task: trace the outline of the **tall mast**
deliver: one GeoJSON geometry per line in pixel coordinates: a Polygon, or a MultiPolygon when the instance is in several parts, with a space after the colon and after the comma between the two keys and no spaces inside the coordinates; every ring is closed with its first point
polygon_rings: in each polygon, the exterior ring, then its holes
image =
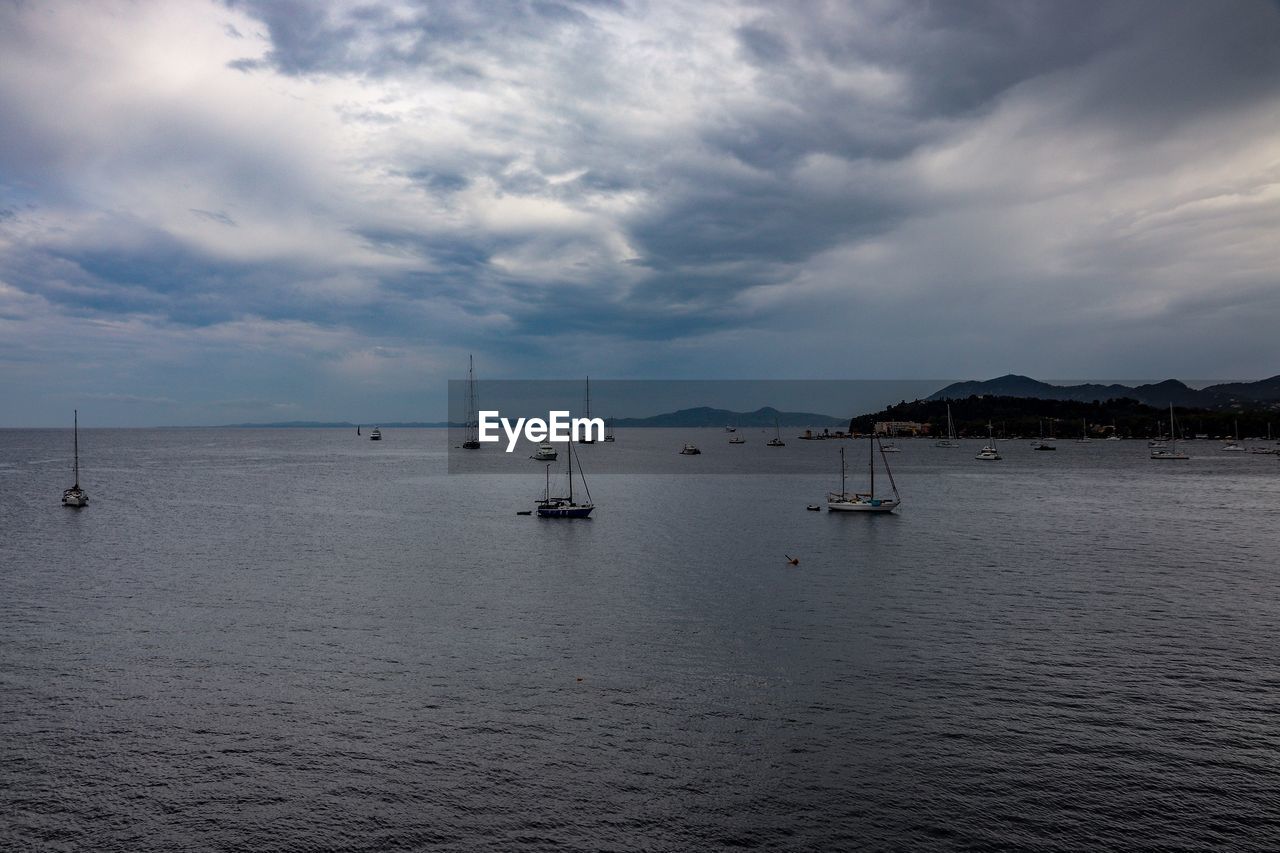
{"type": "Polygon", "coordinates": [[[568,495],[569,503],[573,504],[572,473],[572,464],[574,452],[572,440],[569,442],[568,467],[568,495]]]}
{"type": "Polygon", "coordinates": [[[73,435],[74,457],[74,478],[75,480],[74,487],[78,489],[78,410],[73,410],[73,435]]]}
{"type": "Polygon", "coordinates": [[[840,447],[841,465],[841,500],[845,500],[847,495],[846,478],[847,467],[845,461],[845,455],[844,448],[840,447]]]}
{"type": "Polygon", "coordinates": [[[586,379],[585,398],[584,404],[585,412],[585,417],[590,418],[590,404],[589,381],[589,375],[586,379]]]}
{"type": "Polygon", "coordinates": [[[869,441],[869,460],[870,482],[870,497],[874,499],[875,492],[874,475],[874,448],[879,442],[878,436],[872,435],[872,441],[869,441]]]}

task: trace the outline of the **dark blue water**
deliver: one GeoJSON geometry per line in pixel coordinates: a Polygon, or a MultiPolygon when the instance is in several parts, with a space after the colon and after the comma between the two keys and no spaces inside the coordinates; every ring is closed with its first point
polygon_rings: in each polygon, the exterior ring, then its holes
{"type": "MultiPolygon", "coordinates": [[[[1065,444],[1053,455],[1008,441],[1001,464],[911,441],[892,460],[905,505],[895,517],[838,516],[804,510],[837,484],[836,443],[746,444],[741,475],[609,475],[611,452],[669,457],[689,435],[620,430],[618,445],[582,448],[597,514],[585,523],[518,517],[544,489],[541,465],[518,459],[504,475],[448,476],[443,433],[389,429],[381,445],[329,430],[86,430],[81,435],[85,511],[58,506],[69,479],[69,431],[0,431],[0,849],[238,850],[1153,849],[1280,849],[1280,457],[1217,453],[1216,444],[1191,442],[1189,463],[1150,462],[1143,442],[1065,444]],[[751,476],[770,452],[795,454],[792,473],[751,476]]],[[[693,437],[711,453],[728,437],[711,431],[693,437]]]]}

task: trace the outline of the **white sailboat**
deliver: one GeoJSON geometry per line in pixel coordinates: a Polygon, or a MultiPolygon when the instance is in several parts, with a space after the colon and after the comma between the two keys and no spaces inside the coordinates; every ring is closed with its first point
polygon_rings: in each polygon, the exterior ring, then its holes
{"type": "Polygon", "coordinates": [[[881,454],[891,486],[893,498],[877,497],[875,490],[874,462],[876,449],[880,444],[879,437],[873,436],[868,439],[869,455],[869,490],[865,493],[850,493],[846,489],[847,466],[845,462],[844,448],[840,448],[841,466],[841,488],[839,492],[827,493],[827,507],[829,512],[892,512],[902,503],[882,445],[881,454]]]}
{"type": "Polygon", "coordinates": [[[948,402],[947,407],[947,438],[939,440],[935,442],[935,447],[953,449],[959,447],[956,437],[954,424],[951,411],[951,408],[948,402]]]}
{"type": "Polygon", "coordinates": [[[1088,436],[1087,425],[1087,420],[1082,417],[1082,434],[1081,438],[1076,440],[1076,443],[1091,443],[1092,439],[1088,436]]]}
{"type": "Polygon", "coordinates": [[[772,447],[784,447],[785,443],[780,439],[780,427],[778,419],[775,416],[775,437],[766,442],[766,445],[772,447]]]}
{"type": "Polygon", "coordinates": [[[469,367],[467,389],[467,410],[465,426],[465,435],[461,447],[470,450],[480,449],[477,400],[474,372],[473,357],[469,355],[469,367]]]}
{"type": "Polygon", "coordinates": [[[987,445],[983,447],[975,457],[976,460],[987,461],[1000,461],[1002,458],[996,449],[993,429],[993,425],[989,421],[989,441],[987,445]]]}
{"type": "Polygon", "coordinates": [[[606,442],[615,442],[615,436],[613,430],[613,419],[611,418],[606,421],[606,431],[603,440],[606,442]]]}
{"type": "Polygon", "coordinates": [[[1174,419],[1172,403],[1171,402],[1169,407],[1170,425],[1170,442],[1168,446],[1156,446],[1151,448],[1150,458],[1154,460],[1188,460],[1189,456],[1177,450],[1177,438],[1176,425],[1174,419]]]}
{"type": "Polygon", "coordinates": [[[1245,452],[1245,448],[1239,444],[1238,420],[1234,420],[1234,440],[1219,449],[1224,452],[1245,452]]]}
{"type": "Polygon", "coordinates": [[[74,485],[63,492],[62,499],[62,506],[78,508],[87,506],[88,502],[87,492],[80,487],[79,480],[78,455],[78,410],[73,410],[73,457],[74,485]]]}
{"type": "Polygon", "coordinates": [[[546,490],[543,499],[536,504],[537,517],[563,519],[584,519],[589,517],[594,508],[584,476],[580,473],[583,488],[587,496],[587,502],[579,504],[575,501],[573,491],[573,462],[576,452],[570,442],[567,457],[568,464],[567,473],[568,491],[566,496],[553,497],[550,492],[550,465],[546,466],[547,474],[546,490]]]}

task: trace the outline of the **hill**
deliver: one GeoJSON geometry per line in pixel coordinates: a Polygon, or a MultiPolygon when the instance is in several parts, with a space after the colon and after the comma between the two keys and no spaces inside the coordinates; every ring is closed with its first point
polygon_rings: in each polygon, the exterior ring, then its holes
{"type": "Polygon", "coordinates": [[[1196,390],[1175,379],[1142,385],[1102,384],[1054,385],[1016,374],[1009,374],[989,380],[954,383],[929,396],[929,400],[963,399],[972,396],[995,396],[1088,402],[1127,398],[1155,408],[1166,408],[1170,405],[1211,410],[1280,409],[1280,376],[1248,383],[1225,383],[1196,390]]]}
{"type": "Polygon", "coordinates": [[[622,418],[614,420],[614,426],[621,428],[648,427],[659,428],[717,428],[727,426],[746,428],[770,428],[775,426],[791,428],[822,427],[845,427],[847,419],[822,414],[802,412],[783,412],[771,407],[764,407],[752,412],[740,412],[708,407],[696,407],[644,418],[622,418]]]}

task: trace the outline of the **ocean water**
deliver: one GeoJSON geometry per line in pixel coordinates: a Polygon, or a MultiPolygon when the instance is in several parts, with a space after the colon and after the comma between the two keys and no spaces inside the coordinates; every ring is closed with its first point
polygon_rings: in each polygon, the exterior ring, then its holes
{"type": "Polygon", "coordinates": [[[795,442],[774,451],[753,433],[729,462],[723,432],[619,431],[618,443],[580,448],[596,512],[584,523],[519,516],[545,488],[542,465],[512,456],[490,474],[448,475],[445,432],[389,429],[377,444],[342,430],[87,430],[80,432],[86,510],[58,505],[69,476],[70,431],[0,431],[0,842],[4,850],[405,850],[1280,849],[1280,457],[1221,453],[1213,442],[1189,442],[1190,462],[1150,462],[1144,442],[1060,443],[1057,454],[1034,453],[1025,440],[1002,443],[1003,463],[974,462],[978,441],[954,451],[906,440],[891,461],[905,505],[886,518],[805,511],[838,484],[838,447],[848,447],[853,484],[860,485],[865,442],[795,442]],[[686,439],[704,446],[704,457],[673,457],[686,439]]]}

